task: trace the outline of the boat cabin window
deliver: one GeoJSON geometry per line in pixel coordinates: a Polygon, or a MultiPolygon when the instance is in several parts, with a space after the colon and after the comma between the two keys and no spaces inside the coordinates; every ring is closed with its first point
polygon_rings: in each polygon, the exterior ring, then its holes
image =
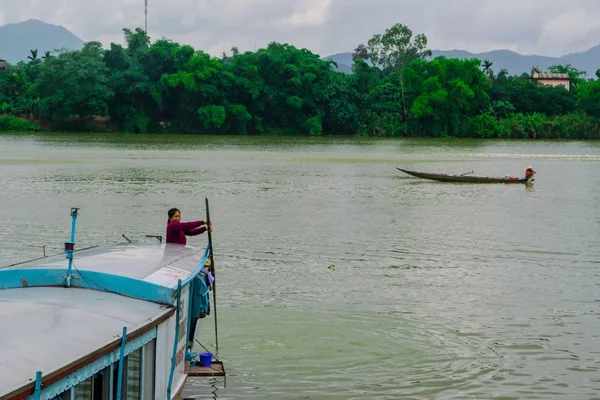
{"type": "MultiPolygon", "coordinates": [[[[154,400],[155,381],[156,338],[142,347],[130,353],[123,361],[122,385],[121,400],[154,400]]],[[[118,361],[110,366],[105,368],[89,378],[51,400],[115,400],[117,396],[119,369],[118,361]]]]}
{"type": "Polygon", "coordinates": [[[140,399],[141,395],[141,381],[142,377],[141,362],[141,358],[142,350],[141,348],[129,354],[127,358],[127,364],[125,369],[126,373],[126,378],[124,381],[124,385],[126,382],[127,391],[125,399],[140,399]]]}
{"type": "Polygon", "coordinates": [[[143,347],[142,357],[143,379],[142,393],[141,400],[152,400],[156,397],[154,396],[155,388],[155,374],[156,352],[156,338],[143,347]]]}
{"type": "Polygon", "coordinates": [[[110,367],[107,367],[84,381],[80,383],[73,388],[73,399],[82,400],[110,400],[109,396],[110,380],[110,367]]]}
{"type": "Polygon", "coordinates": [[[52,400],[72,400],[71,397],[71,390],[67,390],[69,391],[64,392],[57,396],[51,399],[52,400]]]}
{"type": "Polygon", "coordinates": [[[93,378],[91,377],[80,383],[73,388],[74,398],[82,400],[92,400],[92,394],[93,378]]]}
{"type": "MultiPolygon", "coordinates": [[[[152,340],[141,348],[134,351],[127,356],[124,360],[124,372],[121,397],[122,400],[151,400],[155,398],[154,394],[155,372],[155,352],[156,340],[152,340]]],[[[116,399],[117,391],[118,365],[116,363],[113,378],[114,383],[113,388],[113,398],[108,400],[116,399]]]]}

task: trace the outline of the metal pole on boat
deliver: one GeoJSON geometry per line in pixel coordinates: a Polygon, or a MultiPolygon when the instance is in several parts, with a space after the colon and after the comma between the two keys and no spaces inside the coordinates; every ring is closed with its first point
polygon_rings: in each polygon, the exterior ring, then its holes
{"type": "Polygon", "coordinates": [[[39,400],[41,395],[42,371],[37,371],[36,373],[36,377],[34,393],[34,400],[39,400]]]}
{"type": "Polygon", "coordinates": [[[75,241],[76,221],[78,214],[79,208],[72,207],[71,210],[72,223],[71,230],[71,234],[70,241],[65,243],[65,250],[66,256],[69,260],[68,269],[66,279],[66,286],[70,288],[70,284],[72,275],[73,257],[75,241]]]}
{"type": "Polygon", "coordinates": [[[173,346],[173,350],[172,354],[170,371],[169,376],[167,388],[167,400],[171,400],[171,394],[174,372],[176,367],[177,355],[177,346],[179,338],[180,315],[181,301],[181,296],[182,280],[178,279],[176,307],[175,318],[175,336],[173,346]]]}
{"type": "MultiPolygon", "coordinates": [[[[217,311],[216,298],[216,280],[214,258],[214,252],[212,243],[212,239],[211,228],[208,231],[208,236],[210,251],[210,256],[211,264],[210,268],[211,274],[215,277],[215,281],[213,281],[213,296],[214,314],[215,334],[216,350],[219,350],[218,339],[217,311]]],[[[209,203],[208,198],[205,198],[206,213],[207,213],[206,221],[210,228],[210,222],[209,203]]]]}
{"type": "Polygon", "coordinates": [[[121,342],[120,354],[119,361],[117,385],[117,391],[116,400],[121,400],[122,389],[123,372],[123,366],[125,353],[125,349],[127,333],[127,328],[123,327],[121,342]]]}

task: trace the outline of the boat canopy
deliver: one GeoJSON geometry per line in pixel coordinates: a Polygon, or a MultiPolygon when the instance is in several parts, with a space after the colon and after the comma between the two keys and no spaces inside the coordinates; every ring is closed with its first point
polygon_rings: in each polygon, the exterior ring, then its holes
{"type": "Polygon", "coordinates": [[[152,325],[153,320],[159,320],[164,314],[173,313],[173,308],[158,304],[116,294],[86,289],[57,287],[29,287],[0,290],[0,319],[2,323],[2,333],[0,337],[0,398],[23,386],[31,383],[36,371],[42,371],[44,376],[51,375],[77,361],[89,357],[99,350],[116,341],[120,341],[119,337],[123,327],[133,334],[138,329],[152,325]]]}
{"type": "MultiPolygon", "coordinates": [[[[179,279],[184,280],[190,277],[194,271],[203,266],[208,252],[203,249],[175,244],[164,244],[149,242],[134,242],[95,247],[74,252],[74,267],[80,271],[91,271],[150,282],[161,286],[171,288],[177,285],[179,279]]],[[[50,269],[67,269],[68,261],[63,253],[45,258],[27,262],[5,268],[0,268],[0,271],[37,268],[50,269]]]]}

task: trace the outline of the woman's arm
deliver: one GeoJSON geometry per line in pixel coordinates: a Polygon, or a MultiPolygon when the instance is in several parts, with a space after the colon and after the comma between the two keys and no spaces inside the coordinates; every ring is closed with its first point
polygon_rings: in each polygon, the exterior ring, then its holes
{"type": "Polygon", "coordinates": [[[205,221],[199,220],[198,221],[184,222],[175,223],[177,222],[171,223],[177,225],[177,229],[186,231],[187,230],[200,227],[200,226],[205,225],[205,221]]]}
{"type": "Polygon", "coordinates": [[[205,225],[203,226],[184,230],[184,233],[188,236],[193,236],[201,234],[207,230],[207,226],[205,225]]]}
{"type": "Polygon", "coordinates": [[[205,224],[205,222],[201,220],[197,221],[185,222],[171,222],[167,225],[167,229],[173,233],[176,233],[182,231],[186,232],[187,231],[191,229],[197,228],[205,224]]]}

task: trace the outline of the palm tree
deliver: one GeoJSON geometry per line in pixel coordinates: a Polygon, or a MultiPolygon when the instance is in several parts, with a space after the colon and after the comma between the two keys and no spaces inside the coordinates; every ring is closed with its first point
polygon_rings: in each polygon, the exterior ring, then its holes
{"type": "Polygon", "coordinates": [[[36,49],[34,50],[30,50],[31,55],[26,58],[30,60],[29,62],[30,64],[35,65],[39,64],[41,61],[42,60],[38,59],[38,50],[36,49]]]}
{"type": "Polygon", "coordinates": [[[488,60],[484,60],[483,63],[483,71],[486,76],[491,79],[492,77],[493,79],[494,74],[493,70],[491,68],[493,64],[493,63],[488,60]]]}

